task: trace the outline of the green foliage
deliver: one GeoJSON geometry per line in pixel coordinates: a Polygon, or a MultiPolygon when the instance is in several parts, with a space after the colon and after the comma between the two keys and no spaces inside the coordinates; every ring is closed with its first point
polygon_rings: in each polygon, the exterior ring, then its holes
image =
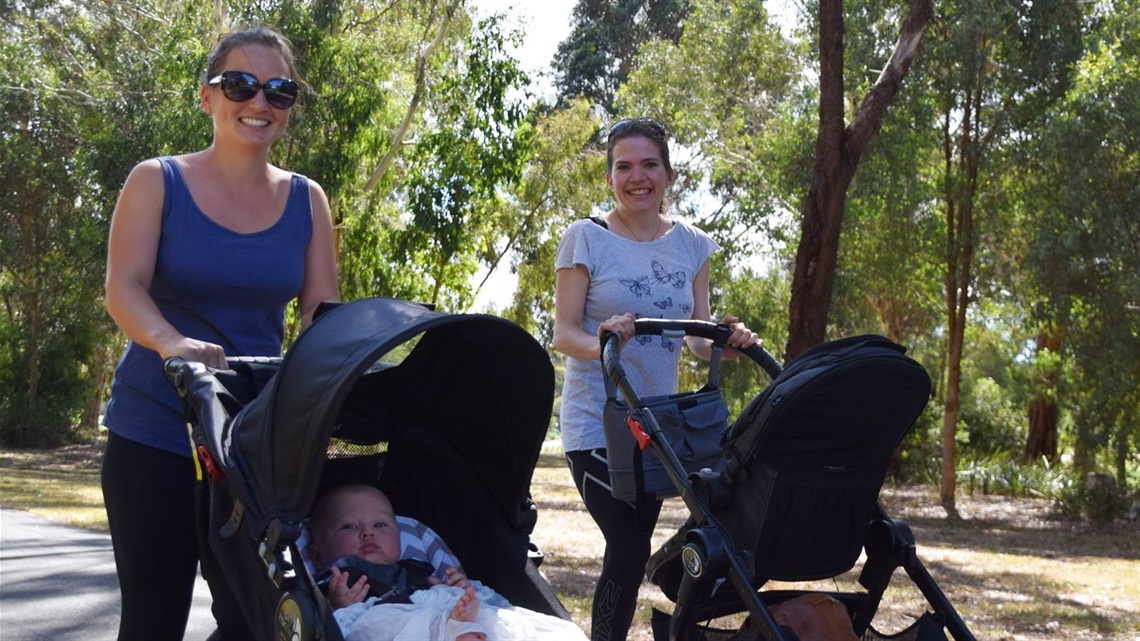
{"type": "Polygon", "coordinates": [[[690,6],[689,0],[579,0],[573,11],[571,32],[565,41],[559,44],[554,62],[560,99],[564,101],[583,98],[613,114],[615,93],[626,81],[634,64],[634,58],[643,44],[655,40],[677,42],[690,6]]]}
{"type": "Polygon", "coordinates": [[[1140,494],[1135,491],[1130,492],[1127,486],[1121,487],[1114,483],[1099,483],[1091,486],[1077,474],[1055,478],[1048,495],[1057,511],[1066,518],[1077,519],[1086,518],[1097,525],[1103,525],[1126,516],[1140,494]]]}
{"type": "Polygon", "coordinates": [[[442,309],[461,311],[469,306],[474,297],[470,282],[480,262],[493,269],[498,256],[487,249],[518,234],[518,229],[503,226],[501,194],[517,183],[531,148],[531,129],[526,125],[527,111],[523,89],[530,81],[505,51],[511,37],[503,32],[500,17],[478,23],[462,37],[454,36],[447,55],[434,62],[434,73],[424,89],[426,112],[416,120],[415,143],[405,147],[398,161],[399,175],[383,177],[379,188],[390,190],[385,194],[369,194],[358,211],[345,215],[342,239],[342,294],[346,297],[393,295],[436,304],[442,309]]]}
{"type": "MultiPolygon", "coordinates": [[[[74,435],[87,400],[99,391],[103,378],[90,368],[109,328],[97,293],[101,284],[108,202],[91,167],[100,166],[91,146],[117,124],[101,117],[108,103],[109,84],[88,52],[105,53],[104,45],[120,35],[100,29],[98,22],[75,6],[31,5],[5,16],[6,26],[0,40],[0,176],[5,192],[0,202],[0,295],[4,313],[0,320],[0,391],[0,443],[16,447],[58,445],[74,435]]],[[[126,21],[138,16],[130,11],[121,18],[126,21]]]]}
{"type": "MultiPolygon", "coordinates": [[[[713,321],[719,320],[725,313],[730,313],[744,321],[746,325],[760,336],[764,346],[780,363],[783,359],[779,349],[786,342],[788,300],[790,290],[786,274],[775,269],[763,274],[749,269],[733,274],[725,262],[714,257],[715,266],[710,276],[713,321]]],[[[769,384],[770,378],[761,367],[745,356],[723,363],[721,371],[721,385],[732,416],[738,415],[757,393],[769,384]]],[[[692,383],[702,380],[695,372],[707,376],[707,364],[702,361],[699,366],[690,365],[682,370],[682,376],[692,383]]]]}
{"type": "Polygon", "coordinates": [[[1047,466],[1036,464],[1026,466],[1002,451],[970,456],[963,456],[959,464],[958,473],[962,487],[971,494],[976,493],[1015,496],[1034,496],[1047,495],[1059,478],[1057,472],[1047,466]]]}
{"type": "Polygon", "coordinates": [[[921,483],[937,486],[941,475],[941,450],[940,435],[943,417],[943,409],[941,405],[931,401],[920,415],[909,433],[905,436],[890,469],[890,477],[896,481],[921,483]]]}
{"type": "Polygon", "coordinates": [[[1140,398],[1140,314],[1135,303],[1140,299],[1140,252],[1123,239],[1140,238],[1140,223],[1134,214],[1140,202],[1135,186],[1140,180],[1140,119],[1140,84],[1139,80],[1140,21],[1135,0],[1104,6],[1093,17],[1084,56],[1076,62],[1064,96],[1052,106],[1050,121],[1021,153],[1026,162],[1025,199],[1034,214],[1029,220],[1031,233],[1026,248],[1027,281],[1034,295],[1029,322],[1052,328],[1066,339],[1058,356],[1064,363],[1042,362],[1037,369],[1044,374],[1059,370],[1063,372],[1062,386],[1057,392],[1058,401],[1073,412],[1077,464],[1084,471],[1095,469],[1095,453],[1109,443],[1118,477],[1140,436],[1135,417],[1140,398]]]}
{"type": "Polygon", "coordinates": [[[966,438],[964,452],[986,452],[999,453],[1003,456],[1014,457],[1023,450],[1026,438],[1025,405],[1013,402],[1006,391],[992,378],[985,377],[974,381],[960,415],[961,428],[966,438]]]}
{"type": "Polygon", "coordinates": [[[796,200],[805,192],[811,153],[812,125],[796,91],[802,62],[793,46],[768,19],[767,11],[759,0],[729,2],[695,0],[686,19],[684,32],[678,41],[656,40],[641,45],[636,67],[618,93],[617,104],[621,114],[653,116],[668,124],[685,154],[675,153],[680,208],[703,223],[725,249],[727,258],[755,254],[757,237],[769,237],[776,247],[789,239],[787,211],[797,208],[796,200]],[[718,200],[718,208],[708,212],[706,202],[691,198],[707,183],[707,189],[718,200]]]}
{"type": "Polygon", "coordinates": [[[573,100],[561,109],[550,111],[536,110],[531,116],[533,123],[533,152],[510,196],[501,200],[499,228],[518,230],[507,244],[487,245],[488,252],[501,256],[513,251],[514,258],[511,268],[518,276],[518,285],[509,308],[502,314],[535,334],[542,344],[550,345],[552,340],[555,279],[554,260],[558,244],[566,228],[575,220],[591,215],[598,206],[610,197],[605,184],[605,153],[594,141],[601,124],[585,100],[573,100]]]}

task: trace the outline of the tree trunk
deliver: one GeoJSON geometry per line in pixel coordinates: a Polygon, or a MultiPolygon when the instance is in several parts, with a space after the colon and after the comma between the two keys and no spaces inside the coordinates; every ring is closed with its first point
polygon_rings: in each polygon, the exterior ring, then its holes
{"type": "MultiPolygon", "coordinates": [[[[965,315],[963,307],[960,313],[953,309],[955,303],[951,303],[951,320],[948,329],[947,350],[949,355],[941,442],[942,458],[940,488],[940,501],[951,520],[957,517],[955,494],[956,494],[956,435],[960,404],[961,359],[964,338],[965,315]]],[[[957,298],[952,291],[948,293],[947,299],[957,298]]]]}
{"type": "Polygon", "coordinates": [[[824,341],[835,272],[847,190],[852,180],[860,158],[880,128],[883,116],[896,95],[917,54],[922,35],[933,16],[933,0],[912,0],[893,53],[875,83],[864,98],[852,124],[844,128],[843,34],[844,30],[842,0],[821,0],[819,4],[820,34],[820,116],[812,180],[804,204],[800,238],[793,278],[789,317],[789,336],[785,350],[785,360],[790,361],[810,347],[824,341]]]}
{"type": "MultiPolygon", "coordinates": [[[[1058,439],[1059,405],[1057,398],[1059,373],[1056,367],[1051,366],[1041,382],[1042,388],[1030,400],[1028,409],[1029,429],[1025,452],[1025,460],[1030,463],[1043,457],[1050,462],[1056,462],[1058,453],[1058,439]]],[[[1063,336],[1060,329],[1053,327],[1041,330],[1037,336],[1036,349],[1039,356],[1044,356],[1048,353],[1059,354],[1063,343],[1063,336]]]]}
{"type": "Polygon", "coordinates": [[[947,247],[944,283],[947,309],[947,372],[942,439],[942,476],[940,486],[940,500],[949,517],[958,518],[955,503],[957,454],[956,436],[960,405],[961,365],[970,294],[975,235],[974,201],[977,191],[980,149],[973,136],[980,102],[976,94],[965,102],[960,135],[956,141],[951,134],[951,113],[943,114],[943,151],[944,157],[947,247]]]}
{"type": "Polygon", "coordinates": [[[102,413],[103,405],[107,390],[108,374],[110,373],[113,354],[109,346],[100,341],[92,351],[92,364],[89,369],[91,378],[94,382],[86,407],[80,422],[80,428],[97,431],[102,413]]]}
{"type": "Polygon", "coordinates": [[[32,434],[37,424],[38,387],[41,377],[42,357],[40,347],[43,326],[40,291],[41,279],[33,277],[26,281],[32,285],[29,293],[27,314],[29,327],[27,349],[28,385],[26,389],[24,413],[26,417],[15,427],[13,444],[25,447],[32,438],[32,434]]]}
{"type": "Polygon", "coordinates": [[[1025,462],[1033,462],[1043,457],[1050,462],[1056,462],[1058,451],[1058,436],[1057,429],[1059,418],[1059,405],[1054,398],[1046,394],[1037,394],[1030,400],[1028,409],[1029,429],[1025,453],[1025,462]]]}

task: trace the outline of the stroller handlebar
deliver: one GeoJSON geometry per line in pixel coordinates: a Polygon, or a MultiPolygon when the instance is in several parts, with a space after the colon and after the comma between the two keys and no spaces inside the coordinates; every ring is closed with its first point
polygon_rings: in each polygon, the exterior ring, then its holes
{"type": "MultiPolygon", "coordinates": [[[[180,395],[184,395],[186,387],[191,379],[200,376],[206,372],[216,372],[221,371],[197,361],[189,360],[176,356],[164,359],[163,370],[167,377],[179,392],[180,395]]],[[[274,362],[280,362],[282,357],[254,356],[226,356],[227,369],[234,369],[246,364],[274,362]]]]}
{"type": "Polygon", "coordinates": [[[188,360],[176,356],[165,359],[163,365],[163,370],[167,377],[177,390],[180,396],[185,396],[186,392],[186,387],[190,378],[198,371],[205,370],[206,366],[202,363],[188,360]]]}
{"type": "MultiPolygon", "coordinates": [[[[634,321],[635,335],[659,335],[670,337],[695,336],[712,340],[715,347],[723,348],[732,332],[731,328],[723,324],[700,320],[644,319],[634,321]]],[[[625,374],[620,362],[620,335],[610,332],[603,332],[600,338],[602,350],[602,361],[605,373],[613,382],[630,403],[631,407],[637,404],[637,397],[626,380],[625,374]]],[[[768,351],[759,345],[755,345],[740,351],[763,369],[773,380],[779,375],[783,368],[768,351]]]]}

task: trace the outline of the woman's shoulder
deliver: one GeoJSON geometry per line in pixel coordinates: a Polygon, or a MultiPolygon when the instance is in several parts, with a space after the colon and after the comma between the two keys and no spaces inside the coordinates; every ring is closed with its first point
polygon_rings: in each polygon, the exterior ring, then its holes
{"type": "Polygon", "coordinates": [[[675,218],[671,218],[674,225],[674,231],[680,235],[692,237],[707,237],[707,233],[689,222],[675,218]]]}
{"type": "Polygon", "coordinates": [[[597,223],[594,219],[588,217],[586,218],[580,218],[574,221],[568,226],[563,234],[562,243],[573,243],[584,242],[586,239],[596,237],[600,238],[609,234],[606,227],[597,223]]]}
{"type": "Polygon", "coordinates": [[[124,186],[125,190],[145,189],[146,190],[157,189],[162,190],[164,182],[162,162],[168,157],[154,157],[142,161],[136,164],[131,170],[124,186]]]}
{"type": "Polygon", "coordinates": [[[601,216],[592,216],[588,217],[584,217],[574,220],[568,228],[568,229],[595,229],[603,231],[608,229],[608,228],[601,216]]]}
{"type": "Polygon", "coordinates": [[[139,162],[131,169],[131,174],[146,174],[161,173],[163,163],[173,160],[170,156],[159,156],[146,159],[139,162]]]}
{"type": "Polygon", "coordinates": [[[714,241],[710,235],[703,230],[688,222],[674,219],[674,226],[669,235],[675,237],[674,241],[688,248],[690,252],[697,254],[703,259],[720,249],[720,245],[714,241]]]}

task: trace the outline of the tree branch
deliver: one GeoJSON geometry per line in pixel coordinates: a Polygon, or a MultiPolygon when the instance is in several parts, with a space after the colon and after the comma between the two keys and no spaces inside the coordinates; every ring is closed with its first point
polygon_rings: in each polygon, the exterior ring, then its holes
{"type": "Polygon", "coordinates": [[[933,15],[933,0],[911,0],[907,16],[904,20],[893,52],[876,81],[864,98],[853,122],[848,128],[848,150],[852,164],[856,162],[880,128],[883,116],[901,87],[903,81],[917,55],[923,34],[933,15]]]}
{"type": "Polygon", "coordinates": [[[454,0],[446,7],[444,17],[434,38],[429,45],[421,49],[417,57],[415,89],[403,119],[393,137],[393,142],[389,150],[381,160],[364,187],[365,192],[370,191],[375,188],[380,179],[392,163],[398,153],[405,145],[404,140],[426,91],[427,71],[431,56],[442,42],[450,27],[455,13],[464,0],[454,0]]]}

